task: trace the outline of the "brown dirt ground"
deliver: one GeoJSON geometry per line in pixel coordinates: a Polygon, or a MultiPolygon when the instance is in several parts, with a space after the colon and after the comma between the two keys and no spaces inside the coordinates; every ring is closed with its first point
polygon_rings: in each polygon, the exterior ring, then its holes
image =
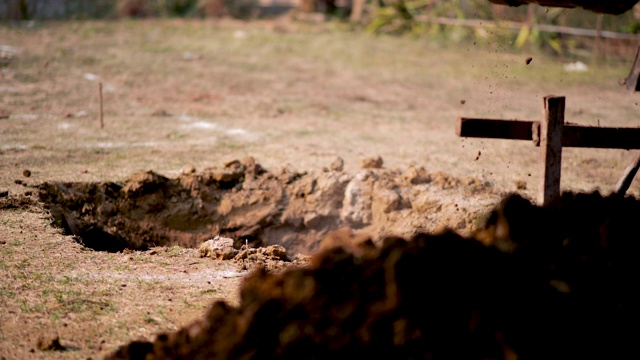
{"type": "MultiPolygon", "coordinates": [[[[377,263],[387,237],[398,236],[409,239],[449,228],[464,236],[473,234],[488,219],[488,212],[507,192],[533,199],[540,172],[536,148],[525,142],[457,138],[454,133],[455,119],[461,115],[530,119],[540,117],[542,95],[567,95],[567,120],[587,125],[637,126],[638,96],[617,85],[631,63],[610,58],[583,74],[563,71],[565,61],[538,54],[516,54],[495,45],[450,47],[403,38],[374,38],[330,24],[301,23],[285,20],[250,23],[170,20],[50,23],[33,28],[0,26],[0,44],[16,48],[15,60],[3,70],[0,91],[0,356],[6,359],[72,359],[103,358],[133,339],[146,345],[160,334],[171,334],[198,321],[195,337],[218,330],[200,322],[203,315],[229,322],[249,305],[246,295],[256,299],[250,314],[272,298],[268,291],[261,296],[260,283],[278,282],[281,270],[309,266],[307,255],[315,255],[333,231],[348,227],[356,232],[343,238],[368,237],[381,248],[362,258],[377,263]],[[198,249],[201,243],[218,236],[232,238],[234,248],[218,249],[205,257],[198,249]],[[105,128],[98,127],[97,81],[104,82],[105,128]],[[262,266],[269,272],[251,275],[244,299],[239,292],[243,278],[262,266]]],[[[567,149],[563,158],[563,189],[578,191],[611,190],[634,155],[624,150],[567,149]]],[[[306,300],[331,288],[324,283],[300,295],[306,300]]],[[[344,329],[370,331],[369,325],[357,321],[344,329]]],[[[347,307],[369,306],[366,299],[355,298],[347,307]]],[[[325,244],[346,242],[340,236],[330,237],[325,244]]],[[[635,181],[628,194],[637,195],[640,187],[635,181]]],[[[416,324],[398,324],[403,329],[415,329],[416,324]]],[[[293,282],[306,279],[303,270],[293,282]]],[[[490,327],[486,335],[504,328],[490,327]]]]}

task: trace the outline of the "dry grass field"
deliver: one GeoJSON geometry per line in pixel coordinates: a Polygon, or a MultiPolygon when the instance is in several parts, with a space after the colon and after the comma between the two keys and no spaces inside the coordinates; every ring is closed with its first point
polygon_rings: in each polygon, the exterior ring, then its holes
{"type": "MultiPolygon", "coordinates": [[[[632,58],[589,63],[585,72],[566,71],[568,60],[537,53],[517,53],[508,48],[486,44],[448,44],[421,39],[389,37],[350,32],[333,23],[315,24],[285,20],[250,22],[183,20],[42,23],[31,27],[0,25],[0,45],[11,50],[13,58],[0,77],[0,206],[0,359],[72,359],[101,358],[132,339],[150,339],[159,332],[175,330],[201,316],[213,300],[237,301],[237,289],[245,272],[230,263],[199,258],[197,250],[173,246],[133,252],[109,253],[88,250],[57,228],[37,198],[35,187],[44,182],[91,182],[122,181],[137,172],[151,170],[169,177],[179,176],[189,166],[199,170],[252,155],[266,170],[284,167],[320,172],[338,157],[344,158],[344,172],[357,173],[363,159],[380,156],[385,169],[405,169],[411,165],[461,178],[476,177],[496,194],[514,191],[534,199],[541,174],[538,149],[527,141],[458,138],[455,133],[456,119],[463,116],[535,120],[541,118],[544,95],[566,95],[566,121],[584,125],[638,127],[640,96],[618,85],[631,68],[632,58]],[[40,351],[38,338],[57,335],[66,351],[40,351]],[[103,90],[104,128],[99,123],[99,82],[103,90]]],[[[564,149],[561,188],[576,191],[611,191],[635,155],[632,151],[610,149],[564,149]]],[[[490,207],[487,197],[461,196],[466,203],[490,207]]],[[[640,185],[634,181],[628,193],[637,196],[640,185]]]]}

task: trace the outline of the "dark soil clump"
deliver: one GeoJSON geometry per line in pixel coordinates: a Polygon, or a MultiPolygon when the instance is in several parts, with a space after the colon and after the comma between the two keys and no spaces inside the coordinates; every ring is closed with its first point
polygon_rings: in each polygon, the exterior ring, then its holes
{"type": "Polygon", "coordinates": [[[176,332],[158,335],[154,342],[132,342],[110,355],[106,359],[223,359],[256,358],[307,359],[341,358],[514,359],[623,358],[635,357],[640,298],[637,255],[640,245],[634,220],[640,216],[640,202],[633,198],[607,197],[594,194],[565,194],[553,208],[539,208],[517,195],[506,197],[490,216],[484,229],[467,238],[450,231],[437,234],[420,233],[409,238],[387,237],[379,244],[344,233],[335,235],[330,246],[314,255],[308,267],[288,269],[280,272],[256,271],[246,278],[241,291],[241,304],[236,308],[222,302],[214,302],[205,318],[176,332]]]}

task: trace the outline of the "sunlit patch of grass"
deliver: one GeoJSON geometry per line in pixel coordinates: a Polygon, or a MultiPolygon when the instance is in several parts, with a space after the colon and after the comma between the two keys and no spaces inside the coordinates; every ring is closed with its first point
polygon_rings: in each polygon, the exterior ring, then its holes
{"type": "Polygon", "coordinates": [[[34,304],[30,303],[27,299],[19,299],[18,301],[19,307],[21,312],[26,313],[34,313],[41,312],[45,311],[45,308],[43,304],[34,304]]]}
{"type": "Polygon", "coordinates": [[[144,313],[143,316],[144,322],[148,324],[158,324],[158,321],[148,313],[144,313]]]}
{"type": "Polygon", "coordinates": [[[181,140],[186,138],[189,136],[186,134],[177,132],[173,132],[169,134],[168,133],[167,138],[170,140],[181,140]]]}
{"type": "Polygon", "coordinates": [[[205,294],[209,294],[218,293],[220,289],[214,288],[211,289],[204,289],[200,291],[200,294],[205,295],[205,294]]]}
{"type": "Polygon", "coordinates": [[[3,298],[10,299],[15,298],[17,292],[3,288],[0,288],[0,299],[3,298]]]}
{"type": "MultiPolygon", "coordinates": [[[[30,266],[30,260],[28,259],[23,259],[21,260],[13,266],[16,269],[23,270],[30,266]]],[[[23,274],[21,274],[25,276],[27,275],[23,274]]]]}

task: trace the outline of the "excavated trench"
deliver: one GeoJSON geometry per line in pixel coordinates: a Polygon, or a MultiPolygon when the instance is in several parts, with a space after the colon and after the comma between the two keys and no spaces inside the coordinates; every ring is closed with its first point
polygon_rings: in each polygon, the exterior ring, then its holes
{"type": "Polygon", "coordinates": [[[381,161],[373,161],[355,174],[343,172],[340,160],[317,174],[298,171],[287,167],[271,171],[266,170],[252,158],[227,162],[223,166],[207,168],[199,172],[192,168],[173,179],[151,171],[134,174],[123,182],[81,183],[44,183],[39,186],[39,198],[51,212],[57,225],[63,227],[67,234],[75,235],[87,247],[101,251],[143,250],[149,247],[179,245],[193,248],[218,235],[234,239],[237,248],[249,241],[253,247],[281,244],[290,253],[309,254],[316,250],[321,239],[328,233],[342,227],[369,231],[382,236],[389,234],[408,236],[420,231],[431,231],[444,226],[463,232],[473,230],[478,212],[487,211],[482,201],[465,203],[465,195],[476,194],[487,203],[496,198],[491,189],[477,179],[459,180],[441,173],[429,174],[424,168],[412,167],[402,170],[381,169],[381,161]],[[442,201],[458,195],[458,201],[442,201]]]}

